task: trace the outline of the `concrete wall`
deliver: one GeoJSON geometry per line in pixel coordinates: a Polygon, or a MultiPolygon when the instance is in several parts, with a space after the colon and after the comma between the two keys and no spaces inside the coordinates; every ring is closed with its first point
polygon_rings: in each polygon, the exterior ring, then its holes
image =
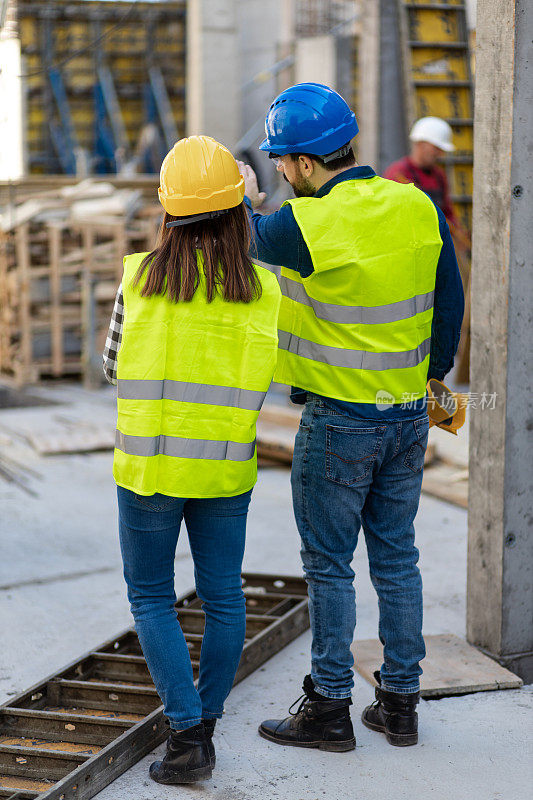
{"type": "Polygon", "coordinates": [[[269,72],[280,58],[279,45],[281,30],[280,18],[281,12],[281,0],[242,0],[238,4],[238,15],[240,54],[240,81],[243,88],[241,95],[242,132],[249,130],[260,117],[264,119],[267,110],[277,92],[277,77],[269,72]],[[258,75],[252,86],[249,82],[258,75]]]}
{"type": "Polygon", "coordinates": [[[478,407],[471,408],[467,631],[469,641],[485,649],[527,681],[533,680],[533,512],[533,313],[533,210],[533,179],[530,155],[533,148],[533,80],[531,74],[533,55],[533,6],[529,0],[501,0],[495,17],[492,0],[479,0],[477,24],[477,73],[475,113],[473,251],[471,287],[472,305],[471,391],[477,393],[478,407]],[[496,396],[495,408],[482,408],[481,395],[496,396]]]}
{"type": "Polygon", "coordinates": [[[241,130],[240,73],[238,8],[238,0],[189,0],[187,31],[187,65],[188,75],[187,98],[187,134],[205,134],[213,136],[230,148],[239,140],[241,130]]]}
{"type": "Polygon", "coordinates": [[[335,37],[331,35],[321,35],[295,40],[295,82],[313,82],[322,83],[337,89],[337,66],[336,43],[335,37]]]}
{"type": "Polygon", "coordinates": [[[466,0],[467,24],[470,29],[475,29],[477,21],[477,0],[466,0]]]}
{"type": "Polygon", "coordinates": [[[358,159],[359,163],[377,167],[379,151],[379,91],[380,69],[379,59],[380,45],[380,4],[378,0],[361,0],[361,34],[359,46],[359,105],[357,112],[360,131],[358,135],[358,159]]]}
{"type": "Polygon", "coordinates": [[[0,140],[2,144],[0,148],[0,180],[7,180],[22,177],[24,170],[23,147],[24,136],[23,123],[23,100],[22,81],[20,75],[22,71],[20,45],[20,41],[14,38],[0,38],[0,99],[0,140]]]}
{"type": "Polygon", "coordinates": [[[241,124],[239,136],[241,140],[240,155],[251,164],[258,174],[262,189],[271,192],[276,184],[273,167],[266,156],[257,149],[264,136],[264,120],[270,104],[279,91],[279,77],[275,68],[276,63],[288,53],[283,52],[281,43],[284,33],[290,34],[290,30],[286,26],[286,13],[282,0],[242,0],[238,4],[237,14],[239,31],[240,63],[239,72],[241,124]]]}

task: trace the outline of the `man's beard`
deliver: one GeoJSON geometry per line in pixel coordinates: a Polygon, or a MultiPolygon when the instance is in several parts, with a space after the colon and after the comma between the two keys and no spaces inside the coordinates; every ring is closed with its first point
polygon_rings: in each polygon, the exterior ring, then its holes
{"type": "Polygon", "coordinates": [[[316,189],[311,182],[300,174],[298,178],[295,183],[290,182],[284,173],[283,178],[290,184],[293,189],[295,197],[310,197],[316,195],[316,189]]]}

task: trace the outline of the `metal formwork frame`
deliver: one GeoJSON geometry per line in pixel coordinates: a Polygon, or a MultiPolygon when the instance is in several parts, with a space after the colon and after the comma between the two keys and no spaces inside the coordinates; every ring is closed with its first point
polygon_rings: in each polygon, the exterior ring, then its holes
{"type": "Polygon", "coordinates": [[[28,111],[27,149],[30,171],[75,173],[80,152],[84,154],[90,171],[101,173],[117,172],[125,160],[136,158],[139,136],[146,125],[156,126],[158,134],[158,148],[150,152],[150,171],[158,171],[162,157],[184,129],[186,0],[167,2],[110,3],[99,0],[49,0],[45,3],[32,0],[17,0],[16,10],[23,57],[28,111]]]}
{"type": "MultiPolygon", "coordinates": [[[[134,629],[128,629],[81,657],[0,707],[0,797],[24,800],[88,800],[163,741],[170,733],[134,629]]],[[[246,599],[246,640],[235,682],[242,680],[309,627],[306,583],[303,578],[244,573],[243,586],[246,599]]],[[[202,604],[195,591],[189,591],[176,602],[176,609],[190,652],[194,675],[197,679],[204,622],[202,604]]]]}

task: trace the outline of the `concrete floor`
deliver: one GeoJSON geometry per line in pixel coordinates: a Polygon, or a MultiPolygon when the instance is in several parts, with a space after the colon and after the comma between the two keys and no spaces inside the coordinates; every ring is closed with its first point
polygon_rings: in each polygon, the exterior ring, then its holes
{"type": "MultiPolygon", "coordinates": [[[[367,730],[359,721],[360,709],[372,699],[373,689],[357,675],[353,711],[358,748],[349,754],[334,754],[280,747],[258,738],[256,727],[261,718],[282,715],[300,693],[301,680],[309,668],[310,635],[306,633],[234,689],[216,734],[217,768],[212,781],[190,788],[160,787],[146,776],[152,753],[97,796],[102,800],[184,798],[227,800],[319,800],[347,800],[363,794],[371,800],[427,798],[447,800],[521,800],[529,795],[530,778],[533,687],[420,703],[420,746],[403,749],[389,747],[382,736],[367,730]]],[[[90,393],[72,385],[38,390],[41,396],[58,401],[59,405],[0,410],[0,454],[35,471],[27,478],[36,497],[0,479],[0,625],[3,633],[0,663],[0,703],[132,624],[122,577],[116,527],[115,490],[111,475],[112,453],[39,457],[23,438],[28,431],[46,431],[57,415],[73,414],[108,425],[115,414],[112,389],[90,393]]],[[[423,495],[416,525],[425,590],[425,632],[465,634],[466,511],[423,495]]],[[[245,569],[301,575],[298,537],[292,516],[288,470],[267,468],[261,471],[251,507],[245,569]]],[[[357,575],[358,621],[356,639],[375,637],[377,627],[377,602],[369,579],[363,540],[353,563],[357,575]]],[[[176,557],[176,586],[178,593],[192,587],[192,564],[183,535],[176,557]]]]}

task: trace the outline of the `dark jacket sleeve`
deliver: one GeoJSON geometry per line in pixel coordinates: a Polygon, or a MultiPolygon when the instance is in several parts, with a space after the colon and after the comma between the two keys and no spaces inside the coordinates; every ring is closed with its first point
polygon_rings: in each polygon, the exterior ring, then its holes
{"type": "Polygon", "coordinates": [[[278,211],[263,215],[253,211],[249,199],[245,196],[244,201],[249,214],[252,231],[252,241],[251,256],[272,265],[283,266],[299,272],[304,277],[309,276],[313,270],[311,256],[300,229],[295,219],[290,205],[282,206],[278,211]]]}
{"type": "Polygon", "coordinates": [[[464,295],[462,283],[451,235],[444,215],[441,210],[437,208],[440,234],[443,243],[437,267],[432,328],[430,356],[428,379],[433,378],[442,380],[452,367],[459,342],[464,311],[464,295]]]}

